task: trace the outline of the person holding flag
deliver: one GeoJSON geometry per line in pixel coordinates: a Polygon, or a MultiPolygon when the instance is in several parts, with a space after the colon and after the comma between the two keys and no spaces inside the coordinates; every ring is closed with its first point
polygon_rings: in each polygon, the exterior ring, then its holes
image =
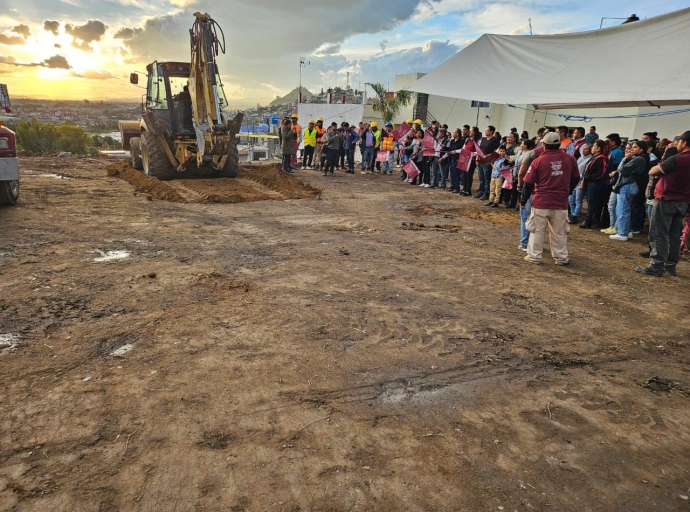
{"type": "Polygon", "coordinates": [[[472,191],[473,178],[477,163],[477,158],[483,158],[484,154],[480,147],[481,133],[478,127],[472,127],[462,149],[459,153],[457,166],[461,172],[460,176],[461,196],[472,196],[472,191]]]}

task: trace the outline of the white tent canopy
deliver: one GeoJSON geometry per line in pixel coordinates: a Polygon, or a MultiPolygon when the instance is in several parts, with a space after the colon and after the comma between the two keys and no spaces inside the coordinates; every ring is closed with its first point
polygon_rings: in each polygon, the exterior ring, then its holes
{"type": "Polygon", "coordinates": [[[682,10],[649,19],[600,30],[579,33],[541,36],[511,36],[486,34],[409,87],[411,91],[455,98],[461,98],[495,103],[532,105],[540,109],[583,107],[622,107],[690,104],[690,7],[682,10]]]}

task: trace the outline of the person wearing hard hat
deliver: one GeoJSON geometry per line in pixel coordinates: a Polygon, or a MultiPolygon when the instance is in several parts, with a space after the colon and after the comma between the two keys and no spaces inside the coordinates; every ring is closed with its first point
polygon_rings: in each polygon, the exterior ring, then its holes
{"type": "Polygon", "coordinates": [[[423,124],[421,119],[418,119],[413,122],[413,130],[415,131],[422,130],[422,124],[423,124]]]}
{"type": "Polygon", "coordinates": [[[304,152],[302,162],[302,168],[312,168],[314,154],[316,145],[317,135],[317,131],[315,127],[315,121],[313,120],[309,120],[308,126],[304,131],[303,137],[304,145],[304,152]]]}
{"type": "Polygon", "coordinates": [[[324,121],[323,117],[319,117],[316,121],[315,128],[317,132],[316,137],[316,143],[314,155],[315,169],[321,169],[321,165],[322,155],[325,143],[322,139],[327,130],[323,126],[324,121]]]}
{"type": "Polygon", "coordinates": [[[291,165],[293,168],[296,167],[297,159],[297,155],[301,139],[301,126],[298,122],[298,115],[296,112],[291,115],[292,127],[294,134],[295,132],[294,145],[294,152],[291,161],[291,165]]]}
{"type": "Polygon", "coordinates": [[[394,150],[396,145],[392,132],[394,127],[392,122],[388,121],[385,125],[385,130],[382,135],[381,150],[389,152],[387,160],[383,162],[382,171],[383,175],[387,173],[392,174],[394,167],[394,150]]]}

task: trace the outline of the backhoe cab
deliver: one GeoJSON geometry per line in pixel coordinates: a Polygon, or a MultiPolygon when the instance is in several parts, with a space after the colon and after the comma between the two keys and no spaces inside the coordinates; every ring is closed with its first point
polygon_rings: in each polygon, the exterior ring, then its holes
{"type": "MultiPolygon", "coordinates": [[[[208,14],[195,13],[196,20],[190,32],[192,63],[178,62],[153,62],[147,66],[146,96],[141,120],[137,123],[120,121],[124,147],[130,146],[133,167],[162,180],[175,179],[180,172],[195,171],[203,175],[235,177],[238,171],[239,159],[235,137],[239,131],[243,116],[241,112],[233,119],[228,121],[223,110],[228,104],[220,79],[215,59],[220,49],[224,53],[224,35],[222,43],[217,36],[218,27],[208,14]]],[[[130,76],[130,82],[136,86],[140,77],[133,72],[130,76]]]]}

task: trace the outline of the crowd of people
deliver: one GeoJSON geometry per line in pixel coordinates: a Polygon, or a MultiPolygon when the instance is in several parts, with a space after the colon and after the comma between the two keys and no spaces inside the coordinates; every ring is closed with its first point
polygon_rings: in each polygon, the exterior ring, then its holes
{"type": "Polygon", "coordinates": [[[551,242],[551,249],[556,265],[569,264],[566,241],[571,224],[583,229],[598,229],[614,242],[626,242],[642,231],[645,220],[649,221],[649,250],[639,254],[652,260],[649,266],[635,269],[640,273],[657,276],[675,274],[681,251],[690,246],[690,220],[684,220],[690,200],[690,131],[670,139],[659,139],[656,132],[646,132],[638,139],[624,141],[617,132],[600,137],[595,127],[570,129],[566,126],[539,129],[534,137],[515,128],[503,136],[491,125],[483,131],[467,125],[452,131],[436,120],[425,130],[421,120],[409,120],[396,130],[390,121],[381,129],[375,121],[352,126],[345,122],[324,127],[323,119],[311,120],[303,133],[294,114],[293,120],[285,119],[281,132],[284,170],[293,173],[300,136],[304,144],[301,167],[321,170],[326,177],[338,169],[355,174],[355,151],[360,148],[360,173],[392,174],[397,163],[401,168],[400,182],[479,199],[488,208],[502,207],[519,212],[521,229],[518,249],[527,252],[526,261],[541,263],[543,239],[548,226],[551,242]],[[474,189],[475,173],[479,186],[474,189]]]}

